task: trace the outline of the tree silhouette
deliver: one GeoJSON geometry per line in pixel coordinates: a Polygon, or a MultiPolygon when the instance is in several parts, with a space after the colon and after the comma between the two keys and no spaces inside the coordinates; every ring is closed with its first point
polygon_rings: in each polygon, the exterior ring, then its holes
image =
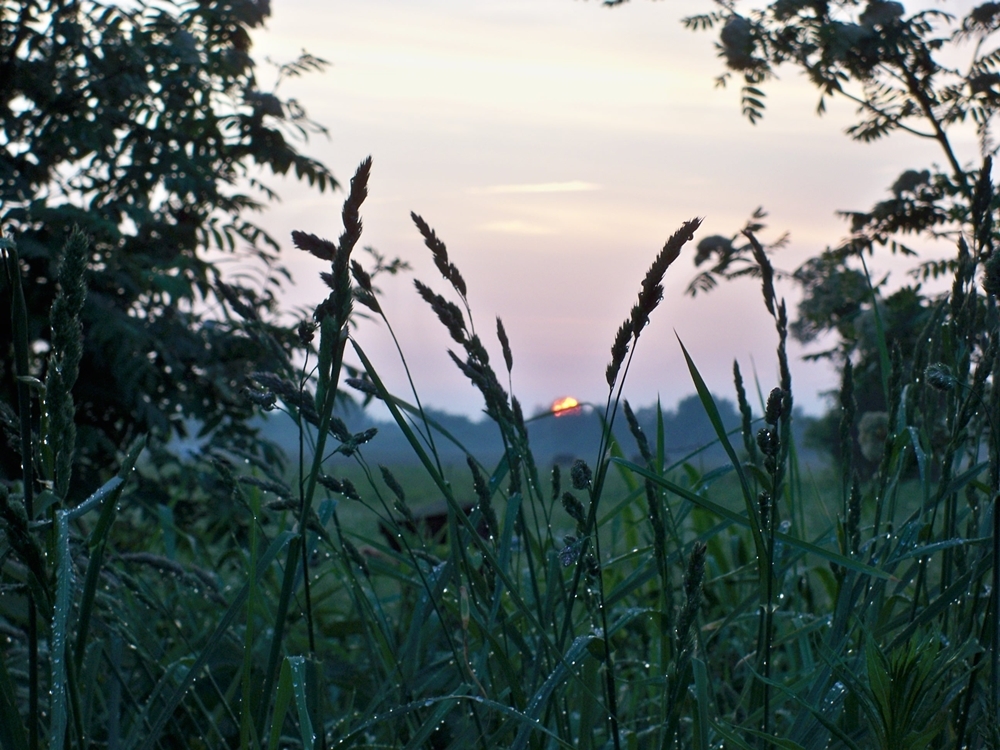
{"type": "MultiPolygon", "coordinates": [[[[263,177],[291,174],[322,191],[338,185],[325,165],[300,153],[292,143],[324,130],[309,119],[299,102],[277,96],[281,80],[325,67],[324,61],[306,54],[276,70],[276,87],[262,91],[251,55],[250,30],[262,26],[270,11],[267,0],[105,4],[89,0],[0,0],[0,227],[15,238],[20,251],[34,350],[44,352],[49,333],[47,320],[61,248],[74,224],[89,235],[88,293],[83,315],[85,338],[76,395],[80,428],[77,454],[85,464],[102,465],[133,433],[150,432],[163,438],[184,431],[185,420],[195,419],[209,430],[223,426],[237,439],[252,409],[239,392],[250,368],[273,367],[299,343],[292,330],[276,323],[275,295],[287,273],[278,263],[278,244],[254,218],[276,196],[263,177]],[[220,258],[238,270],[222,280],[220,258]],[[251,334],[241,333],[233,318],[245,319],[251,334]]],[[[11,329],[3,324],[0,335],[0,399],[12,400],[11,329]]],[[[0,308],[8,309],[7,286],[0,291],[0,308]]]]}

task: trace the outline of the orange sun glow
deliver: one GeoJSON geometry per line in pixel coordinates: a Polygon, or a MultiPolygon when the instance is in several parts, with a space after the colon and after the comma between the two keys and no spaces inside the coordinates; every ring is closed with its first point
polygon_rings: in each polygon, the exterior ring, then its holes
{"type": "Polygon", "coordinates": [[[582,408],[576,398],[568,396],[554,401],[551,407],[551,412],[557,417],[569,414],[578,414],[582,408]]]}

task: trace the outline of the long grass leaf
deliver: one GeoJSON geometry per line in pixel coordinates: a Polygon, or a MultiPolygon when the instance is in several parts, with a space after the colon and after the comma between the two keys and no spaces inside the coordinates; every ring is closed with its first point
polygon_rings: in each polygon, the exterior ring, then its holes
{"type": "Polygon", "coordinates": [[[257,735],[262,737],[265,722],[280,658],[285,626],[295,582],[300,556],[301,535],[297,535],[289,542],[283,579],[276,611],[269,655],[258,711],[257,735]]]}
{"type": "Polygon", "coordinates": [[[316,736],[310,715],[307,686],[307,666],[305,658],[301,656],[293,656],[286,659],[290,667],[292,688],[298,717],[303,750],[310,750],[314,747],[316,736]]]}
{"type": "Polygon", "coordinates": [[[69,678],[66,661],[69,617],[72,606],[72,593],[74,576],[71,558],[69,524],[72,511],[57,511],[56,516],[56,588],[49,648],[50,652],[50,713],[49,744],[50,750],[62,750],[65,738],[68,721],[67,695],[69,678]]]}
{"type": "MultiPolygon", "coordinates": [[[[564,656],[533,696],[525,710],[524,716],[532,720],[537,720],[556,687],[570,676],[569,668],[582,656],[586,653],[589,645],[599,640],[596,635],[578,636],[572,643],[564,656]]],[[[523,723],[509,750],[524,750],[535,726],[533,723],[523,723]]]]}
{"type": "Polygon", "coordinates": [[[691,663],[695,689],[695,710],[692,717],[693,721],[692,742],[694,750],[710,750],[711,707],[712,701],[708,672],[704,661],[697,657],[691,657],[691,663]]]}
{"type": "Polygon", "coordinates": [[[103,562],[107,538],[118,509],[118,505],[126,482],[146,444],[146,436],[141,436],[133,442],[116,476],[110,480],[83,503],[68,512],[67,520],[74,519],[100,505],[101,511],[97,522],[88,540],[90,552],[79,608],[79,617],[75,645],[75,663],[81,665],[85,651],[98,581],[103,562]]]}
{"type": "Polygon", "coordinates": [[[292,697],[293,690],[291,672],[287,658],[281,664],[274,709],[271,716],[271,726],[268,744],[268,750],[278,750],[283,725],[292,697]]]}
{"type": "Polygon", "coordinates": [[[764,563],[767,559],[766,548],[755,498],[742,464],[729,439],[716,404],[705,382],[678,335],[679,343],[700,400],[721,444],[729,457],[738,476],[748,516],[752,523],[743,523],[751,529],[758,563],[758,571],[762,591],[765,587],[768,572],[764,563]]]}
{"type": "Polygon", "coordinates": [[[417,750],[421,748],[443,721],[447,715],[453,708],[458,699],[449,700],[445,699],[437,703],[428,716],[406,744],[403,750],[417,750]]]}

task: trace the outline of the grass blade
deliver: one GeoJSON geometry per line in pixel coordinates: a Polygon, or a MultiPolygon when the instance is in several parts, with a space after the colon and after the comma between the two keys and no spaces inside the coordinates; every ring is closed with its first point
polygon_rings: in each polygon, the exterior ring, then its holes
{"type": "Polygon", "coordinates": [[[287,657],[286,662],[289,666],[292,689],[299,721],[300,734],[303,750],[311,750],[315,744],[316,736],[309,711],[309,707],[307,687],[307,666],[305,658],[301,656],[287,657]]]}
{"type": "Polygon", "coordinates": [[[75,648],[75,659],[78,669],[82,664],[87,640],[99,575],[103,562],[107,537],[117,512],[117,507],[125,486],[125,481],[133,469],[146,443],[146,438],[143,436],[134,441],[117,475],[80,505],[68,512],[67,519],[75,519],[99,504],[101,505],[101,513],[88,541],[90,553],[79,609],[79,618],[75,648]]]}
{"type": "Polygon", "coordinates": [[[283,725],[292,696],[293,689],[292,684],[291,669],[287,658],[282,662],[280,672],[274,710],[272,714],[270,736],[269,734],[268,750],[278,750],[283,725]]]}
{"type": "MultiPolygon", "coordinates": [[[[744,525],[748,525],[752,533],[758,564],[758,571],[762,591],[766,587],[768,572],[763,562],[767,559],[766,548],[755,498],[742,464],[729,440],[726,430],[714,399],[679,336],[678,341],[680,345],[692,379],[703,407],[710,420],[720,442],[730,459],[739,479],[740,484],[750,523],[744,519],[744,525]]],[[[657,477],[650,476],[656,481],[657,477]]]]}
{"type": "MultiPolygon", "coordinates": [[[[160,734],[192,684],[226,636],[227,632],[239,616],[247,600],[249,593],[249,583],[245,583],[239,591],[198,656],[174,690],[166,700],[141,746],[141,750],[151,750],[159,739],[160,734]]],[[[255,575],[259,579],[293,536],[294,532],[284,532],[277,536],[260,559],[255,575]]]]}

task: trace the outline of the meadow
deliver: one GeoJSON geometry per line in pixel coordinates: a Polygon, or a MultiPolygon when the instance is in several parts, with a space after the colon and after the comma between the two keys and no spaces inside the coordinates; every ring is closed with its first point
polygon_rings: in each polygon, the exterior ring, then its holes
{"type": "MultiPolygon", "coordinates": [[[[610,346],[603,434],[589,456],[564,467],[536,463],[520,403],[508,388],[514,356],[502,323],[476,329],[461,271],[427,221],[412,216],[442,278],[416,288],[453,340],[451,359],[480,394],[504,446],[500,461],[443,467],[438,448],[449,437],[435,429],[417,393],[389,393],[350,323],[361,307],[392,331],[366,269],[354,258],[371,161],[359,166],[343,208],[344,232],[336,243],[296,231],[293,242],[321,262],[330,292],[297,334],[313,347],[307,361],[253,374],[243,394],[262,410],[284,409],[300,427],[300,451],[288,461],[265,449],[204,451],[183,461],[149,460],[158,447],[139,436],[105,472],[104,484],[83,501],[70,501],[75,436],[72,386],[77,374],[87,238],[76,233],[67,244],[51,319],[53,347],[43,356],[29,349],[16,238],[2,240],[18,371],[18,403],[3,406],[4,432],[23,458],[21,477],[0,485],[0,745],[6,750],[209,748],[582,748],[983,748],[1000,746],[1000,598],[1000,431],[999,253],[987,246],[993,188],[988,163],[977,186],[973,235],[957,247],[952,292],[938,302],[914,361],[905,361],[887,340],[874,305],[886,404],[873,472],[856,462],[858,426],[851,364],[841,374],[840,462],[827,473],[803,471],[793,436],[793,385],[787,359],[788,314],[764,251],[750,233],[764,303],[774,322],[778,382],[748,382],[735,363],[733,389],[741,425],[730,431],[683,341],[678,349],[726,459],[711,467],[683,456],[666,460],[662,418],[654,430],[642,430],[622,392],[642,338],[663,295],[662,279],[699,230],[698,218],[681,225],[655,256],[610,346]],[[351,433],[336,412],[344,390],[381,400],[410,442],[418,467],[396,471],[365,460],[373,432],[351,433]],[[443,500],[443,528],[433,535],[419,519],[425,498],[443,500]],[[624,422],[631,444],[614,436],[624,422]],[[348,374],[345,357],[362,364],[348,374]]],[[[268,332],[247,314],[244,335],[264,339],[268,332]]]]}

